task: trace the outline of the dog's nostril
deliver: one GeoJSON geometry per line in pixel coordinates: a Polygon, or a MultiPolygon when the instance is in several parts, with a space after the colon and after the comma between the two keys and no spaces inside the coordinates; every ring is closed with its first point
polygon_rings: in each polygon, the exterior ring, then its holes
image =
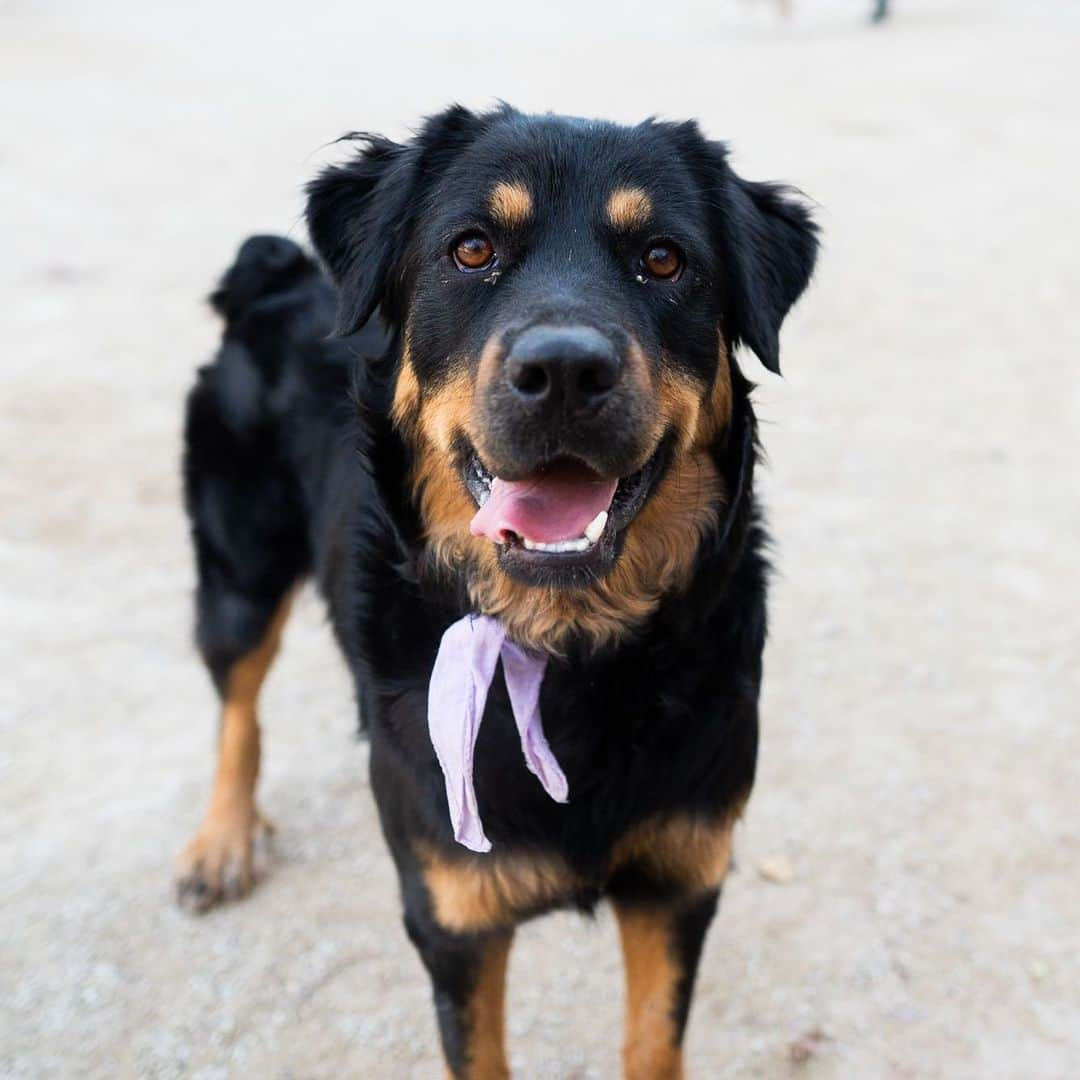
{"type": "Polygon", "coordinates": [[[540,398],[546,394],[550,386],[550,375],[545,365],[533,363],[516,363],[512,360],[509,366],[508,376],[512,386],[522,395],[532,398],[540,398]]]}
{"type": "Polygon", "coordinates": [[[612,390],[616,382],[618,371],[618,365],[612,360],[601,359],[595,362],[586,364],[579,369],[577,375],[577,385],[579,393],[587,399],[596,399],[606,395],[612,390]]]}

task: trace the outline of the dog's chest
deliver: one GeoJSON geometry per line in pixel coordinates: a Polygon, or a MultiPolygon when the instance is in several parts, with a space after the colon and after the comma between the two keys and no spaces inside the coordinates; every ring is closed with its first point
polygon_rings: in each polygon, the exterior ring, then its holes
{"type": "Polygon", "coordinates": [[[720,689],[706,677],[683,677],[680,683],[655,677],[655,672],[599,671],[592,674],[551,666],[540,697],[543,726],[551,749],[570,782],[568,803],[556,804],[526,767],[502,675],[494,680],[476,747],[475,776],[480,811],[492,836],[567,852],[579,865],[606,866],[634,828],[649,820],[683,817],[689,820],[722,819],[751,786],[757,718],[726,704],[720,689]]]}

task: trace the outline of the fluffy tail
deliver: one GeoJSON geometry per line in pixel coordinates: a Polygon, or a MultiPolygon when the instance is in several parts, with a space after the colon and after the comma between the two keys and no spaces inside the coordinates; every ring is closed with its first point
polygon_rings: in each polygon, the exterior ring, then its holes
{"type": "Polygon", "coordinates": [[[275,236],[254,236],[246,240],[208,300],[225,321],[221,344],[212,363],[200,371],[200,393],[213,404],[223,424],[237,437],[248,437],[273,422],[275,413],[286,403],[274,392],[287,368],[304,369],[309,357],[325,351],[320,347],[333,327],[336,302],[335,289],[312,258],[291,240],[275,236]]]}
{"type": "Polygon", "coordinates": [[[257,235],[249,238],[242,244],[233,263],[209,298],[211,305],[229,324],[238,321],[264,298],[289,292],[322,276],[313,260],[294,242],[283,237],[268,235],[257,235]]]}

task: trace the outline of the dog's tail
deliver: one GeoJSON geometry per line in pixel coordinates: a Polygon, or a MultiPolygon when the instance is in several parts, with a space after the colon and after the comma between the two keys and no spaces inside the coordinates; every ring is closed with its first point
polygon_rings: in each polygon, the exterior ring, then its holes
{"type": "Polygon", "coordinates": [[[239,249],[233,263],[209,297],[210,304],[225,320],[228,328],[237,327],[256,310],[273,311],[285,306],[295,314],[295,309],[329,301],[332,315],[333,291],[315,262],[298,244],[284,237],[269,235],[257,235],[246,239],[239,249]]]}
{"type": "Polygon", "coordinates": [[[250,439],[274,424],[279,413],[288,406],[287,396],[278,391],[286,371],[302,371],[312,365],[308,362],[325,351],[319,347],[333,330],[337,292],[314,260],[299,245],[284,237],[261,235],[248,238],[208,299],[212,307],[225,320],[221,343],[211,363],[201,369],[196,399],[216,412],[220,425],[238,439],[250,439]]]}
{"type": "Polygon", "coordinates": [[[316,261],[291,239],[272,235],[258,235],[248,238],[239,249],[234,261],[208,299],[211,305],[225,320],[224,343],[239,343],[258,356],[264,369],[274,368],[273,358],[283,350],[307,356],[312,349],[321,365],[348,363],[357,356],[380,357],[390,342],[388,334],[379,317],[374,315],[360,331],[332,343],[339,296],[335,287],[316,261]]]}

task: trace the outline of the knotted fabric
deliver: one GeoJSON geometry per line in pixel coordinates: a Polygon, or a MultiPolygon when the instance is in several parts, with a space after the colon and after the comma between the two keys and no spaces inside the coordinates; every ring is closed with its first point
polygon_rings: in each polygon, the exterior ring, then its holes
{"type": "Polygon", "coordinates": [[[445,779],[450,818],[455,839],[470,850],[487,853],[492,845],[485,835],[477,806],[473,774],[475,748],[489,690],[498,660],[502,659],[503,673],[525,761],[552,800],[565,803],[568,797],[568,782],[549,746],[542,727],[539,698],[547,660],[546,654],[526,649],[507,639],[505,627],[496,619],[482,615],[469,615],[454,623],[444,632],[431,676],[428,701],[429,735],[445,779]]]}

